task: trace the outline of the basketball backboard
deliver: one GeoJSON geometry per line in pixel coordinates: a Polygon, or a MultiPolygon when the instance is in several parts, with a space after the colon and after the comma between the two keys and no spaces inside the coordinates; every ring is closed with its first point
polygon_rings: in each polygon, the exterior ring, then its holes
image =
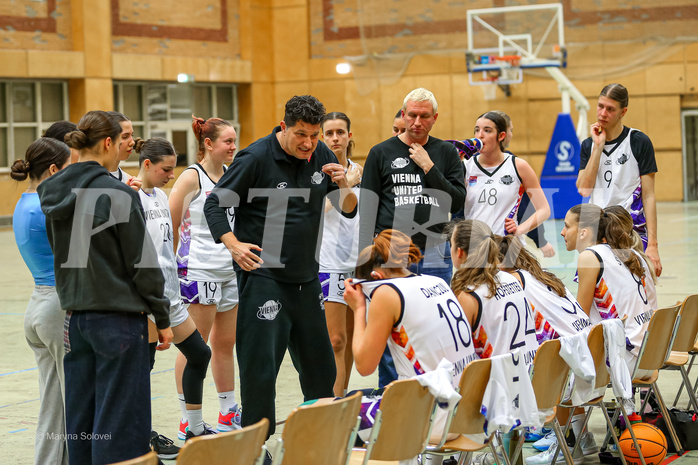
{"type": "Polygon", "coordinates": [[[564,39],[563,9],[561,3],[479,9],[468,10],[467,23],[468,46],[466,57],[467,67],[472,85],[496,83],[500,85],[521,83],[523,78],[522,69],[530,68],[565,67],[567,57],[564,39]]]}

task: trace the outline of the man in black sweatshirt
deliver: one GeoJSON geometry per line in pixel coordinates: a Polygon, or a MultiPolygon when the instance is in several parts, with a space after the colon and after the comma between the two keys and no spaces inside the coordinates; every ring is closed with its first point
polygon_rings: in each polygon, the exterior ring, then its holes
{"type": "Polygon", "coordinates": [[[275,431],[275,379],[287,348],[298,372],[305,400],[332,396],[336,372],[333,352],[327,330],[316,255],[326,196],[348,216],[354,216],[357,201],[346,181],[344,168],[326,144],[317,144],[325,108],[314,96],[294,96],[286,103],[284,120],[267,136],[256,141],[238,154],[205,203],[204,211],[214,240],[225,243],[235,262],[240,300],[236,342],[240,376],[240,389],[243,408],[242,425],[246,426],[265,418],[270,420],[269,436],[275,431]],[[234,234],[230,229],[225,209],[235,205],[234,234]]]}
{"type": "Polygon", "coordinates": [[[425,255],[415,271],[442,277],[446,282],[450,282],[452,264],[448,244],[441,234],[445,225],[449,220],[449,213],[456,213],[463,208],[465,198],[464,167],[454,146],[429,134],[438,117],[436,100],[431,92],[421,87],[410,92],[404,100],[402,112],[406,131],[375,146],[370,151],[364,167],[360,200],[360,250],[369,245],[375,235],[386,229],[395,229],[407,234],[425,255]]]}

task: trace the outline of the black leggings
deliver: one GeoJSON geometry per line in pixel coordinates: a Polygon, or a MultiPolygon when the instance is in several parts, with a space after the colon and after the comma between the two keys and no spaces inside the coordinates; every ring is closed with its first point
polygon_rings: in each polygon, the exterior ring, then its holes
{"type": "Polygon", "coordinates": [[[203,396],[203,384],[207,371],[211,356],[211,351],[208,345],[204,341],[198,330],[194,330],[194,332],[182,342],[175,345],[185,357],[187,361],[183,373],[182,384],[185,402],[189,404],[201,404],[203,396]]]}

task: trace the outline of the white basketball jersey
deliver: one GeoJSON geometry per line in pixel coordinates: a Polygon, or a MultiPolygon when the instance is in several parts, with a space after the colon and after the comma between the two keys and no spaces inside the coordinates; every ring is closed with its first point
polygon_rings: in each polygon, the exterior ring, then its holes
{"type": "Polygon", "coordinates": [[[637,129],[630,129],[626,137],[618,143],[605,145],[601,157],[594,188],[591,194],[589,202],[603,208],[613,205],[619,205],[631,212],[631,206],[641,195],[640,167],[632,151],[631,142],[631,134],[637,129]]]}
{"type": "Polygon", "coordinates": [[[495,295],[487,298],[489,290],[484,283],[469,293],[478,300],[479,307],[477,320],[473,330],[473,336],[476,353],[482,358],[489,358],[494,355],[506,354],[520,347],[525,365],[531,365],[538,347],[535,324],[523,287],[515,277],[501,270],[497,274],[498,283],[495,295]]]}
{"type": "MultiPolygon", "coordinates": [[[[369,301],[375,290],[381,286],[390,286],[399,294],[403,306],[400,319],[395,323],[388,343],[399,378],[408,378],[435,370],[444,357],[455,365],[453,384],[454,388],[458,386],[463,369],[470,361],[478,359],[473,344],[472,332],[467,319],[456,297],[446,282],[440,278],[428,275],[413,275],[408,277],[362,282],[362,288],[369,301]]],[[[367,301],[367,316],[370,311],[370,303],[367,301]]]]}
{"type": "Polygon", "coordinates": [[[609,244],[597,244],[586,249],[595,253],[601,265],[600,275],[597,281],[590,315],[591,323],[595,324],[605,319],[628,317],[625,324],[626,336],[632,347],[628,346],[628,350],[634,355],[638,355],[639,349],[653,313],[657,308],[657,299],[655,287],[644,260],[640,258],[645,270],[645,277],[640,278],[633,274],[613,253],[609,244]]]}
{"type": "Polygon", "coordinates": [[[167,195],[160,189],[154,187],[152,195],[147,193],[141,189],[139,193],[145,216],[147,230],[158,254],[158,262],[165,278],[165,289],[164,294],[170,301],[171,308],[181,299],[177,274],[177,265],[173,248],[173,228],[167,195]]]}
{"type": "Polygon", "coordinates": [[[517,270],[523,281],[525,294],[535,320],[536,334],[539,344],[547,340],[568,336],[572,336],[588,327],[592,326],[590,320],[569,290],[566,288],[566,295],[562,298],[550,288],[538,280],[530,272],[523,270],[517,270]]]}
{"type": "Polygon", "coordinates": [[[536,427],[542,426],[535,396],[529,375],[528,367],[523,361],[522,351],[517,348],[514,352],[492,357],[491,364],[490,377],[482,400],[481,413],[486,416],[485,431],[488,435],[498,429],[506,433],[519,426],[536,427]]]}
{"type": "MultiPolygon", "coordinates": [[[[319,261],[319,273],[347,273],[355,270],[359,249],[358,239],[359,235],[359,214],[357,213],[354,218],[347,218],[340,214],[334,207],[324,212],[322,240],[319,261]]],[[[358,184],[351,189],[359,199],[360,194],[360,188],[358,184]]],[[[355,165],[350,159],[349,164],[355,165]]]]}
{"type": "Polygon", "coordinates": [[[118,166],[116,171],[110,172],[111,176],[123,183],[128,185],[128,181],[130,180],[132,176],[131,176],[125,172],[119,167],[118,166]]]}
{"type": "Polygon", "coordinates": [[[505,160],[498,166],[491,169],[484,168],[479,164],[480,154],[465,161],[465,174],[466,194],[464,215],[466,219],[477,219],[487,224],[492,230],[494,234],[506,235],[505,224],[505,218],[515,218],[524,190],[522,182],[515,165],[515,156],[505,153],[505,160]]]}
{"type": "MultiPolygon", "coordinates": [[[[184,214],[179,233],[179,244],[177,254],[178,269],[179,277],[191,281],[225,282],[235,278],[231,254],[222,243],[216,244],[210,232],[203,210],[206,199],[215,187],[215,183],[210,178],[203,168],[198,163],[186,168],[196,170],[199,180],[199,191],[191,201],[187,210],[184,214]]],[[[227,208],[228,219],[232,230],[234,222],[234,208],[227,208]]]]}

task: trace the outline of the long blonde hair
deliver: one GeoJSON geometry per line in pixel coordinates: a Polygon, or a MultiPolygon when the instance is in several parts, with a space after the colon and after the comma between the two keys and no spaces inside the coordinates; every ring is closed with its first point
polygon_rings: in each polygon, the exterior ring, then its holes
{"type": "Polygon", "coordinates": [[[494,297],[499,280],[496,275],[499,271],[499,248],[489,226],[479,220],[460,220],[450,224],[446,231],[451,232],[452,242],[452,254],[458,248],[463,250],[467,255],[466,261],[454,273],[451,284],[451,288],[455,293],[472,291],[481,284],[486,284],[488,291],[488,297],[494,297]]]}

